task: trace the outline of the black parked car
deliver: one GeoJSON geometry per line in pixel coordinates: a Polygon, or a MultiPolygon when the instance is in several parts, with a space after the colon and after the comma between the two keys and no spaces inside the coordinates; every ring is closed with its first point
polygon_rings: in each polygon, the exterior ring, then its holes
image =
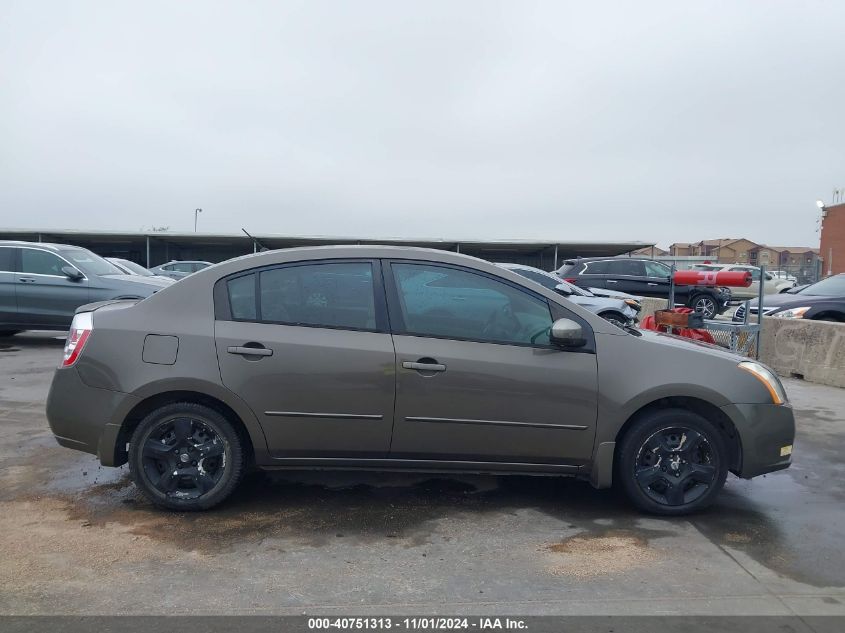
{"type": "MultiPolygon", "coordinates": [[[[641,296],[668,298],[670,285],[671,268],[663,263],[647,259],[631,258],[579,258],[565,261],[556,273],[567,281],[581,287],[591,287],[606,288],[641,296]]],[[[705,318],[711,318],[725,311],[731,298],[731,292],[728,288],[692,286],[675,286],[675,301],[704,314],[705,318]]]]}
{"type": "MultiPolygon", "coordinates": [[[[841,273],[808,285],[794,288],[784,293],[768,295],[764,295],[763,315],[782,318],[795,318],[841,322],[845,322],[845,273],[841,273]]],[[[741,305],[734,314],[733,321],[739,322],[745,319],[745,306],[741,305]]],[[[757,299],[750,301],[750,317],[756,319],[759,311],[757,299]]]]}

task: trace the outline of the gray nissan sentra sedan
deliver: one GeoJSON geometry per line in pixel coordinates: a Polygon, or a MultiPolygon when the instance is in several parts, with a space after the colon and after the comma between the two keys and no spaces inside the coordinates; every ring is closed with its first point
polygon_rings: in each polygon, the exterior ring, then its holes
{"type": "Polygon", "coordinates": [[[404,469],[422,471],[576,476],[602,489],[616,482],[639,509],[660,514],[683,514],[712,503],[730,471],[746,479],[790,466],[795,420],[781,383],[768,367],[710,346],[668,335],[620,329],[553,292],[493,264],[459,254],[414,248],[344,246],[281,250],[242,257],[202,270],[142,301],[105,301],[79,308],[68,338],[62,364],[56,371],[46,407],[50,425],[60,445],[96,454],[104,466],[129,465],[135,483],[156,505],[177,510],[207,509],[231,495],[248,467],[267,469],[404,469]]]}

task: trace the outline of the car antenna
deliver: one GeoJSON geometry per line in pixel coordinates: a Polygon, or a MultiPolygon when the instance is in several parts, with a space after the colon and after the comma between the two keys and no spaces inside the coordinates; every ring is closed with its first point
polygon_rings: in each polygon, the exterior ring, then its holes
{"type": "Polygon", "coordinates": [[[245,228],[241,228],[242,232],[244,232],[246,236],[253,240],[255,246],[257,246],[260,252],[269,251],[270,249],[263,245],[258,239],[254,237],[248,232],[247,232],[245,228]]]}

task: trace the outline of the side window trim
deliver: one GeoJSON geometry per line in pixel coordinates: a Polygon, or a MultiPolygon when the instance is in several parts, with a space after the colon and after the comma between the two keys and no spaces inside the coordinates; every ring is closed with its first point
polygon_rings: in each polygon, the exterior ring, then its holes
{"type": "Polygon", "coordinates": [[[359,258],[304,260],[263,266],[237,272],[221,278],[215,284],[213,292],[215,320],[266,324],[271,325],[306,327],[325,329],[386,333],[390,332],[381,263],[379,259],[359,258]],[[261,310],[260,273],[267,271],[302,266],[309,266],[325,264],[343,264],[345,263],[369,263],[372,268],[375,318],[376,324],[375,329],[315,324],[287,324],[275,321],[260,320],[261,310]],[[255,287],[256,319],[236,319],[232,315],[227,285],[229,281],[249,275],[254,275],[255,287]]]}
{"type": "MultiPolygon", "coordinates": [[[[420,265],[447,268],[485,277],[504,284],[524,293],[539,301],[544,302],[549,310],[552,323],[555,319],[555,310],[556,304],[551,303],[547,298],[525,287],[498,276],[479,270],[449,263],[408,259],[390,259],[382,261],[386,286],[387,304],[392,334],[428,338],[474,342],[486,344],[522,347],[528,347],[536,349],[561,349],[552,345],[542,345],[526,343],[506,342],[501,342],[472,338],[464,338],[427,334],[419,334],[408,331],[404,319],[404,309],[392,268],[392,264],[403,264],[420,265]]],[[[584,322],[583,327],[588,325],[584,322]]]]}

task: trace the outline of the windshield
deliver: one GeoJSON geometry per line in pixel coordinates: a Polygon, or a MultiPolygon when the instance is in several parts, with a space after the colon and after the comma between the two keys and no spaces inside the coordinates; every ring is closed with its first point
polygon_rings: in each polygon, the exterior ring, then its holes
{"type": "Polygon", "coordinates": [[[119,259],[118,262],[125,268],[137,275],[146,276],[154,276],[152,272],[140,265],[132,261],[123,259],[119,259]]]}
{"type": "Polygon", "coordinates": [[[92,275],[124,274],[117,267],[101,257],[89,251],[81,250],[62,251],[62,256],[69,260],[84,273],[92,275]]]}
{"type": "Polygon", "coordinates": [[[814,284],[812,284],[801,290],[795,294],[802,294],[822,296],[845,296],[845,275],[836,275],[822,280],[814,284]]]}

